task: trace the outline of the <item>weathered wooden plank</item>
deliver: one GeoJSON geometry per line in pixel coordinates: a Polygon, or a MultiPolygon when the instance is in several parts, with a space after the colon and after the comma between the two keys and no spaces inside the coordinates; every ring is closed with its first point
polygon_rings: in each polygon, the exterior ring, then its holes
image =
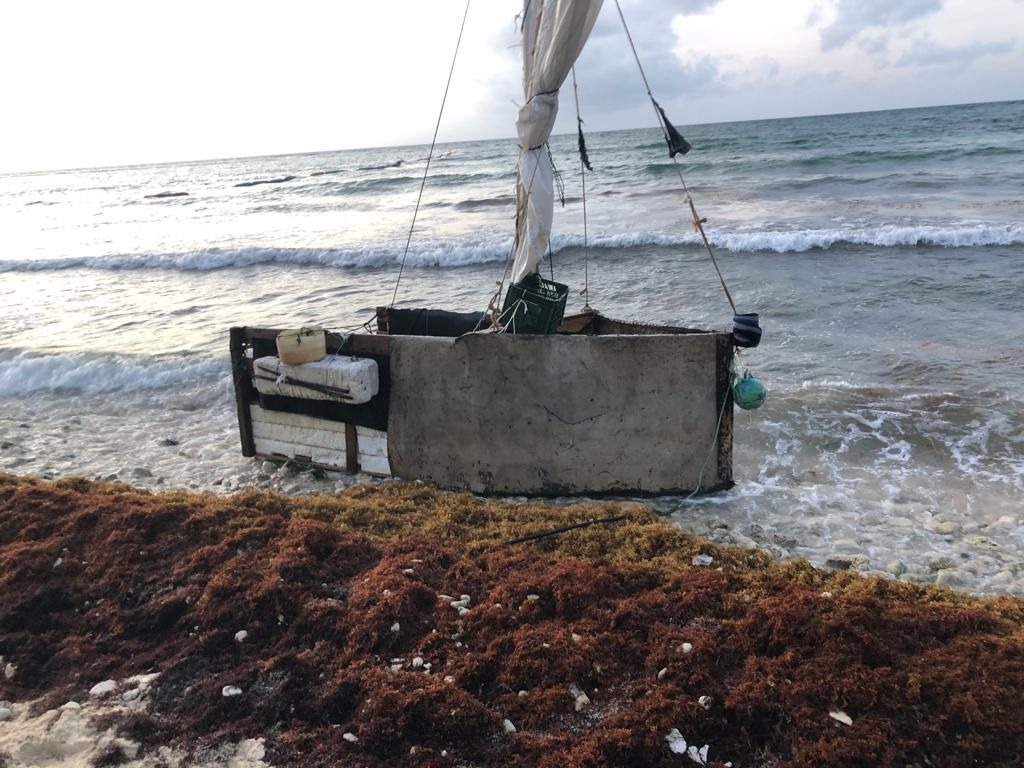
{"type": "Polygon", "coordinates": [[[387,457],[371,456],[365,456],[360,458],[361,472],[374,475],[383,476],[391,476],[390,464],[387,457]]]}
{"type": "Polygon", "coordinates": [[[256,450],[253,440],[251,417],[246,396],[250,387],[245,350],[246,337],[244,328],[235,327],[230,329],[229,343],[236,407],[242,452],[243,456],[250,457],[256,454],[256,450]]]}
{"type": "Polygon", "coordinates": [[[347,423],[345,435],[346,455],[346,467],[348,471],[354,473],[359,471],[358,438],[355,424],[347,423]]]}
{"type": "Polygon", "coordinates": [[[284,442],[314,446],[342,452],[346,451],[347,440],[345,433],[340,432],[294,426],[289,426],[257,420],[253,421],[253,430],[254,438],[262,438],[284,442]]]}
{"type": "Polygon", "coordinates": [[[335,432],[345,435],[345,423],[318,418],[306,415],[282,411],[264,409],[254,403],[251,407],[252,419],[284,426],[291,426],[303,429],[311,429],[335,432]]]}

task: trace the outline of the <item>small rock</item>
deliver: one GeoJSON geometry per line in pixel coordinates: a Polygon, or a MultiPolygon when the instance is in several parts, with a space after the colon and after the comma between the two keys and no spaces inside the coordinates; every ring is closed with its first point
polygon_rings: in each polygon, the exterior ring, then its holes
{"type": "Polygon", "coordinates": [[[897,559],[886,563],[885,570],[894,575],[899,576],[903,574],[907,571],[907,567],[903,561],[897,559]]]}
{"type": "Polygon", "coordinates": [[[687,748],[687,756],[695,763],[702,766],[706,766],[707,762],[707,757],[709,746],[705,745],[699,749],[695,746],[692,745],[687,748]]]}
{"type": "Polygon", "coordinates": [[[424,660],[422,657],[418,656],[413,658],[412,663],[413,668],[420,668],[424,666],[424,660]]]}
{"type": "Polygon", "coordinates": [[[234,697],[238,696],[242,694],[242,689],[236,686],[229,685],[222,687],[222,696],[227,698],[234,697]]]}
{"type": "Polygon", "coordinates": [[[444,682],[450,684],[454,684],[455,682],[455,677],[451,675],[448,675],[443,678],[444,682]]]}
{"type": "Polygon", "coordinates": [[[0,707],[0,722],[4,721],[10,718],[12,714],[12,710],[7,707],[0,707]]]}
{"type": "Polygon", "coordinates": [[[159,441],[159,445],[163,447],[169,447],[176,446],[179,444],[177,440],[170,438],[164,438],[159,441]]]}
{"type": "Polygon", "coordinates": [[[931,523],[925,526],[931,532],[942,535],[948,535],[956,533],[960,531],[962,526],[958,523],[947,521],[932,521],[931,523]]]}
{"type": "Polygon", "coordinates": [[[470,612],[469,608],[463,607],[458,608],[458,613],[459,617],[464,616],[470,612]]]}
{"type": "Polygon", "coordinates": [[[355,734],[351,732],[346,732],[341,736],[344,740],[350,743],[357,743],[359,740],[355,734]]]}
{"type": "Polygon", "coordinates": [[[992,539],[984,536],[976,535],[965,537],[964,542],[968,545],[980,549],[998,549],[1000,545],[992,539]]]}
{"type": "Polygon", "coordinates": [[[415,570],[411,568],[405,568],[407,569],[403,569],[403,574],[407,576],[414,576],[415,574],[415,570]]]}
{"type": "Polygon", "coordinates": [[[248,638],[249,634],[246,630],[243,629],[235,633],[234,638],[235,642],[242,643],[248,638]]]}
{"type": "Polygon", "coordinates": [[[273,462],[266,460],[268,461],[263,461],[260,467],[261,472],[269,476],[275,474],[277,469],[277,465],[273,462]]]}
{"type": "Polygon", "coordinates": [[[928,564],[929,569],[933,572],[937,572],[944,569],[955,567],[956,563],[952,558],[945,556],[935,556],[929,559],[928,564]]]}
{"type": "Polygon", "coordinates": [[[685,754],[687,750],[687,743],[677,728],[673,728],[665,737],[665,740],[668,744],[670,751],[675,754],[685,754]]]}
{"type": "Polygon", "coordinates": [[[148,469],[144,467],[136,467],[131,470],[131,476],[141,478],[149,478],[153,476],[153,473],[148,469]]]}
{"type": "Polygon", "coordinates": [[[532,602],[539,601],[541,597],[537,594],[531,594],[533,593],[526,595],[526,600],[532,602]]]}
{"type": "Polygon", "coordinates": [[[126,702],[130,702],[138,699],[141,694],[140,688],[134,688],[126,691],[121,696],[122,700],[126,702]]]}
{"type": "Polygon", "coordinates": [[[463,594],[459,596],[461,600],[462,601],[468,606],[471,602],[471,596],[467,594],[463,594]]]}
{"type": "Polygon", "coordinates": [[[101,697],[113,692],[117,689],[117,683],[113,680],[107,680],[96,684],[89,690],[89,695],[95,697],[101,697]]]}
{"type": "Polygon", "coordinates": [[[391,625],[390,630],[393,633],[399,633],[401,628],[400,623],[396,621],[391,625]]]}
{"type": "Polygon", "coordinates": [[[692,565],[700,567],[705,567],[710,565],[713,563],[713,559],[711,556],[704,554],[699,554],[694,556],[692,560],[692,565]]]}
{"type": "MultiPolygon", "coordinates": [[[[442,750],[441,752],[441,756],[445,759],[448,755],[448,751],[446,750],[442,750]]],[[[416,481],[421,483],[423,482],[421,481],[416,481]]]]}
{"type": "Polygon", "coordinates": [[[853,722],[851,717],[841,710],[832,710],[828,712],[829,717],[848,726],[852,726],[853,722]]]}
{"type": "Polygon", "coordinates": [[[503,719],[503,728],[506,734],[512,734],[517,732],[515,725],[508,719],[503,719]]]}
{"type": "Polygon", "coordinates": [[[842,555],[834,555],[826,559],[824,563],[825,567],[830,569],[843,571],[850,570],[860,571],[866,569],[868,565],[868,559],[864,555],[858,554],[846,554],[842,555]]]}
{"type": "Polygon", "coordinates": [[[938,571],[936,578],[936,584],[940,586],[954,587],[955,586],[962,586],[965,582],[964,576],[957,568],[946,568],[938,571]]]}
{"type": "Polygon", "coordinates": [[[7,663],[4,669],[4,675],[6,679],[12,679],[15,677],[17,670],[17,666],[12,663],[7,663]]]}
{"type": "Polygon", "coordinates": [[[691,653],[693,649],[693,645],[689,642],[684,642],[677,647],[677,652],[681,653],[685,655],[691,653]]]}
{"type": "Polygon", "coordinates": [[[668,669],[669,668],[665,667],[658,671],[657,676],[657,680],[661,680],[667,675],[668,669]]]}
{"type": "Polygon", "coordinates": [[[571,684],[569,687],[569,693],[575,699],[574,707],[576,712],[582,712],[591,702],[587,694],[580,689],[576,684],[571,684]]]}
{"type": "Polygon", "coordinates": [[[61,566],[63,562],[63,558],[62,557],[58,557],[55,561],[53,565],[54,570],[55,569],[61,566]]]}
{"type": "Polygon", "coordinates": [[[526,697],[529,693],[525,690],[521,690],[517,693],[518,697],[526,697]]]}
{"type": "Polygon", "coordinates": [[[578,644],[582,642],[583,638],[582,636],[576,633],[572,633],[571,636],[573,643],[578,644]]]}
{"type": "Polygon", "coordinates": [[[713,701],[712,697],[705,695],[701,695],[698,700],[699,705],[706,710],[710,710],[712,705],[713,701]]]}

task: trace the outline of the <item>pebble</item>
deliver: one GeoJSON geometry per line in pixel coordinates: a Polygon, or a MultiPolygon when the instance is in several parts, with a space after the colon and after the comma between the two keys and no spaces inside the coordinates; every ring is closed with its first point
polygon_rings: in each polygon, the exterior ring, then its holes
{"type": "Polygon", "coordinates": [[[17,666],[12,663],[7,663],[4,669],[4,674],[5,678],[9,680],[14,678],[16,674],[17,670],[17,666]]]}
{"type": "Polygon", "coordinates": [[[687,749],[687,743],[677,728],[673,728],[665,737],[665,740],[668,744],[670,751],[675,754],[685,754],[687,749]]]}
{"type": "Polygon", "coordinates": [[[153,476],[153,473],[148,469],[144,467],[134,467],[130,473],[132,477],[143,478],[149,478],[153,476]]]}
{"type": "Polygon", "coordinates": [[[902,560],[892,560],[885,567],[888,572],[895,576],[899,576],[907,572],[907,567],[902,560]]]}
{"type": "Polygon", "coordinates": [[[851,554],[847,555],[834,555],[825,560],[824,567],[834,570],[853,570],[858,571],[865,570],[868,566],[868,559],[864,555],[858,554],[851,554]]]}
{"type": "Polygon", "coordinates": [[[503,727],[504,731],[508,734],[512,734],[517,732],[516,726],[508,719],[503,719],[503,727]]]}
{"type": "Polygon", "coordinates": [[[407,569],[403,569],[403,574],[407,576],[414,576],[415,574],[415,570],[411,568],[405,568],[407,569]]]}
{"type": "Polygon", "coordinates": [[[269,476],[275,474],[277,470],[277,465],[268,460],[267,461],[263,461],[260,467],[261,472],[269,476]]]}
{"type": "Polygon", "coordinates": [[[575,702],[574,707],[576,712],[582,712],[591,702],[587,694],[580,689],[575,683],[569,686],[569,694],[574,697],[575,702]]]}
{"type": "Polygon", "coordinates": [[[222,687],[222,697],[234,697],[238,696],[242,694],[242,689],[236,686],[229,685],[222,687]]]}
{"type": "Polygon", "coordinates": [[[89,690],[89,695],[95,697],[101,697],[113,692],[118,688],[117,683],[113,680],[107,680],[96,684],[89,690]]]}
{"type": "Polygon", "coordinates": [[[401,628],[400,623],[396,621],[391,625],[390,630],[393,633],[399,633],[401,628]]]}
{"type": "Polygon", "coordinates": [[[962,526],[958,523],[947,521],[933,521],[933,522],[925,526],[931,532],[942,535],[950,535],[959,532],[962,526]]]}
{"type": "Polygon", "coordinates": [[[683,642],[679,647],[678,645],[677,651],[682,653],[687,654],[691,653],[693,649],[693,645],[689,642],[683,642]]]}
{"type": "Polygon", "coordinates": [[[244,642],[248,638],[249,634],[246,630],[241,630],[235,633],[234,638],[235,642],[240,643],[244,642]]]}
{"type": "Polygon", "coordinates": [[[525,690],[521,690],[517,693],[518,697],[526,697],[529,693],[525,690]]]}
{"type": "Polygon", "coordinates": [[[138,699],[141,694],[141,690],[138,688],[134,688],[126,691],[121,696],[122,700],[126,702],[130,702],[138,699]]]}
{"type": "Polygon", "coordinates": [[[936,578],[936,584],[940,586],[945,586],[949,587],[960,586],[965,583],[965,578],[961,571],[955,568],[945,568],[938,571],[936,578]]]}
{"type": "Polygon", "coordinates": [[[666,676],[668,672],[668,668],[666,667],[658,671],[657,676],[657,680],[661,680],[666,676]]]}
{"type": "Polygon", "coordinates": [[[701,695],[698,700],[699,705],[706,710],[710,710],[713,702],[712,697],[705,695],[701,695]]]}
{"type": "Polygon", "coordinates": [[[7,707],[0,707],[0,721],[4,721],[10,718],[12,714],[12,710],[7,707]]]}
{"type": "Polygon", "coordinates": [[[571,636],[573,643],[578,644],[582,642],[583,638],[582,636],[576,633],[572,633],[571,636]]]}
{"type": "Polygon", "coordinates": [[[704,554],[699,554],[694,556],[692,560],[692,565],[700,567],[705,567],[710,565],[713,563],[713,559],[711,556],[704,554]]]}
{"type": "Polygon", "coordinates": [[[351,732],[346,732],[341,736],[344,740],[350,743],[357,743],[359,740],[355,734],[351,732]]]}
{"type": "Polygon", "coordinates": [[[832,710],[828,712],[829,717],[848,726],[852,726],[853,722],[851,717],[841,710],[832,710]]]}
{"type": "Polygon", "coordinates": [[[526,595],[526,600],[532,602],[539,601],[541,597],[537,594],[531,594],[533,593],[526,595]]]}
{"type": "Polygon", "coordinates": [[[412,663],[413,668],[420,668],[424,666],[424,659],[419,656],[413,658],[412,663]]]}
{"type": "Polygon", "coordinates": [[[928,567],[933,572],[937,572],[946,569],[953,568],[956,564],[952,558],[945,556],[933,556],[928,561],[928,567]]]}
{"type": "Polygon", "coordinates": [[[446,675],[443,679],[445,683],[454,684],[455,682],[455,677],[451,675],[446,675]]]}

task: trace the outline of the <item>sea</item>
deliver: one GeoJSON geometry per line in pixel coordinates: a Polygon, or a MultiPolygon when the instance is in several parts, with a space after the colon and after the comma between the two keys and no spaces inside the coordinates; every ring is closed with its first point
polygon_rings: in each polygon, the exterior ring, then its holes
{"type": "MultiPolygon", "coordinates": [[[[780,557],[806,557],[818,564],[991,593],[1024,591],[1024,101],[687,126],[682,131],[694,147],[680,166],[739,311],[759,313],[764,341],[737,361],[769,388],[763,408],[735,413],[735,489],[708,497],[650,499],[658,513],[715,541],[759,546],[780,557]]],[[[252,485],[298,492],[332,492],[353,478],[276,472],[241,455],[229,370],[228,328],[237,325],[358,329],[383,305],[483,311],[503,276],[511,245],[517,148],[511,139],[442,144],[436,147],[407,253],[406,246],[429,146],[410,146],[0,176],[0,470],[48,478],[71,476],[117,479],[147,487],[229,492],[252,485]]],[[[554,136],[549,145],[564,188],[544,273],[570,286],[569,312],[588,304],[609,317],[729,330],[733,313],[692,222],[677,171],[656,128],[587,133],[592,170],[582,176],[575,135],[554,136]]]]}

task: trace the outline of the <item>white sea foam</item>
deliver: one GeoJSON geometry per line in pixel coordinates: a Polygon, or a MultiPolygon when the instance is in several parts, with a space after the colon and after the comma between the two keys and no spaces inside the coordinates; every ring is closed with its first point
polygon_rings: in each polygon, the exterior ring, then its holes
{"type": "MultiPolygon", "coordinates": [[[[364,246],[347,248],[276,248],[272,247],[210,248],[178,253],[146,253],[36,259],[0,259],[0,272],[30,272],[74,269],[207,271],[256,265],[279,264],[336,268],[370,268],[394,265],[403,261],[402,248],[364,246]]],[[[741,232],[710,232],[709,236],[713,246],[727,251],[793,253],[828,249],[838,246],[863,246],[880,248],[926,246],[947,248],[1024,245],[1024,225],[964,225],[947,227],[890,225],[857,229],[848,228],[781,230],[745,230],[741,232]]],[[[447,241],[423,243],[411,249],[406,260],[408,266],[435,267],[456,267],[501,261],[507,258],[511,245],[511,238],[486,241],[447,241]]],[[[624,249],[650,247],[694,247],[700,244],[695,233],[673,234],[653,232],[635,232],[599,236],[589,239],[589,247],[600,249],[624,249]]],[[[556,253],[567,248],[584,246],[582,235],[569,234],[553,237],[552,248],[556,253]]]]}
{"type": "Polygon", "coordinates": [[[46,392],[71,392],[85,394],[138,391],[201,383],[208,385],[210,378],[219,374],[226,377],[229,367],[228,361],[185,357],[148,358],[110,355],[80,354],[53,354],[45,355],[19,353],[12,356],[0,357],[0,397],[22,397],[30,394],[46,392]]]}

